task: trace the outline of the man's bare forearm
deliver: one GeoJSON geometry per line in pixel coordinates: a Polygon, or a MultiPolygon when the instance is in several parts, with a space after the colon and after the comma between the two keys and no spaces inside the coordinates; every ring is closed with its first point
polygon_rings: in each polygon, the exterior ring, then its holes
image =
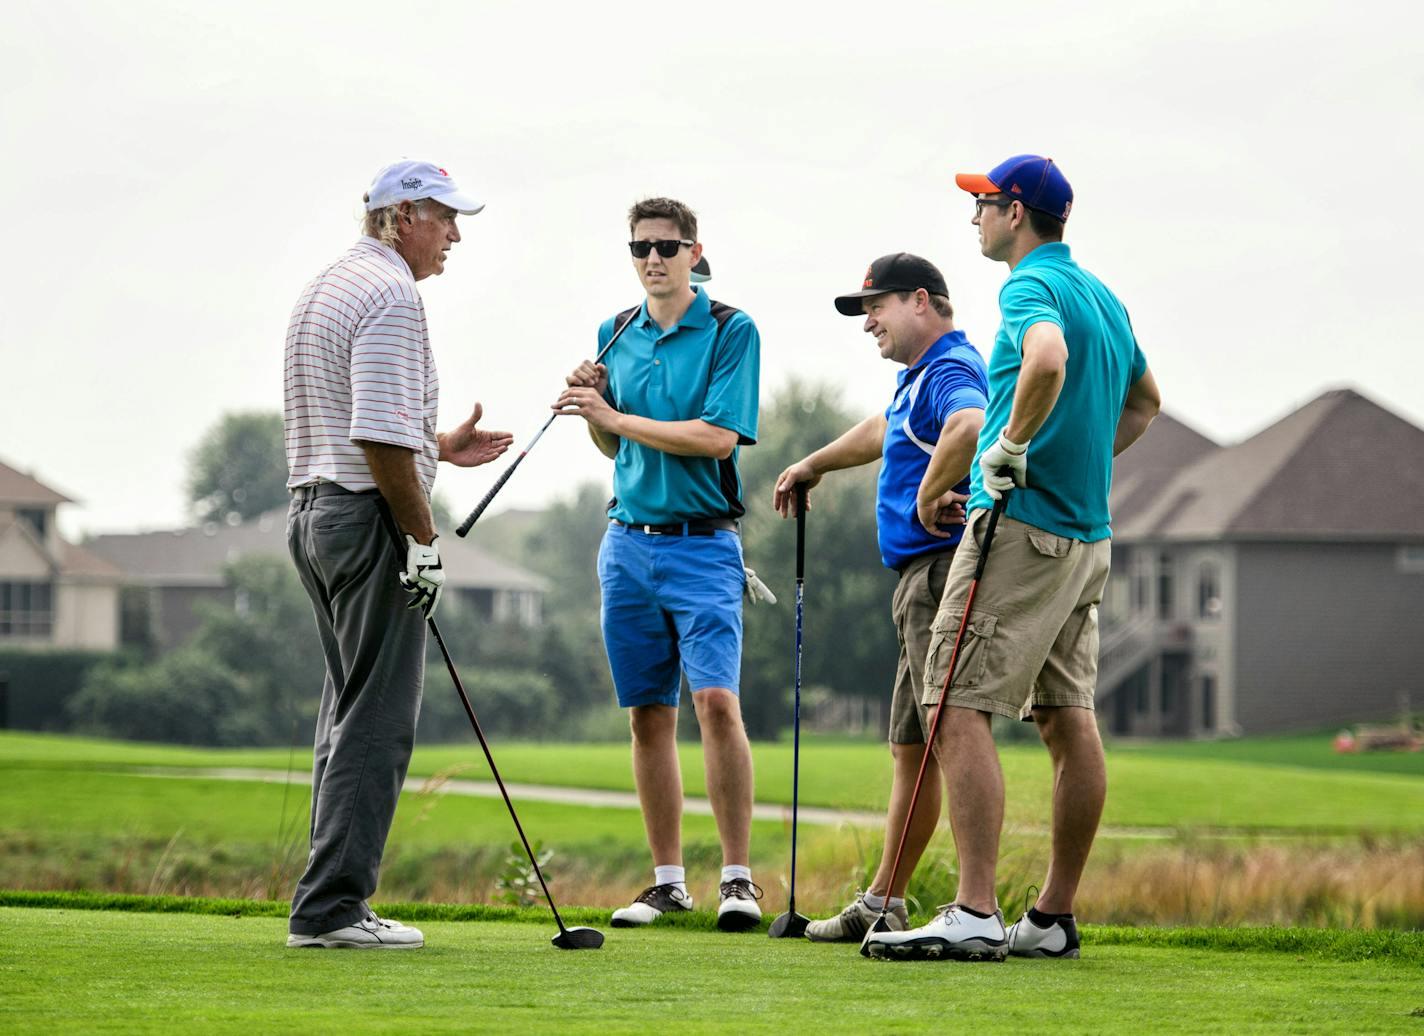
{"type": "Polygon", "coordinates": [[[662,421],[630,414],[617,414],[615,438],[626,438],[665,453],[679,456],[708,457],[722,459],[730,456],[738,441],[736,432],[700,420],[674,421],[662,421]]]}
{"type": "Polygon", "coordinates": [[[1011,415],[1003,434],[1016,443],[1027,442],[1036,434],[1051,413],[1056,403],[1066,377],[1067,347],[1060,327],[1049,322],[1041,322],[1029,328],[1024,339],[1022,364],[1018,375],[1011,415]]]}
{"type": "Polygon", "coordinates": [[[818,475],[829,472],[868,464],[881,458],[887,422],[883,415],[875,414],[858,423],[834,440],[804,458],[818,475]]]}
{"type": "Polygon", "coordinates": [[[1143,375],[1130,389],[1116,429],[1113,450],[1114,457],[1127,449],[1145,432],[1160,410],[1161,402],[1160,392],[1150,370],[1146,370],[1143,375]]]}
{"type": "Polygon", "coordinates": [[[403,447],[372,443],[360,443],[377,488],[389,506],[400,531],[414,537],[418,543],[427,544],[432,542],[436,535],[428,499],[418,477],[414,452],[403,447]]]}
{"type": "Polygon", "coordinates": [[[964,408],[953,413],[945,422],[917,493],[917,501],[924,502],[935,500],[952,489],[968,475],[977,447],[979,434],[984,420],[984,410],[977,408],[964,408]]]}

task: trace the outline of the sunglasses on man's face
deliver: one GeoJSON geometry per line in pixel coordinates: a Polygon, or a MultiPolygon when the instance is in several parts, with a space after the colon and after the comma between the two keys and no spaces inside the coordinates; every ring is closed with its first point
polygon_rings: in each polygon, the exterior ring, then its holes
{"type": "Polygon", "coordinates": [[[629,246],[632,256],[638,259],[646,259],[655,248],[661,258],[668,259],[674,257],[682,246],[690,247],[696,243],[692,240],[669,239],[654,241],[634,240],[629,242],[629,246]]]}

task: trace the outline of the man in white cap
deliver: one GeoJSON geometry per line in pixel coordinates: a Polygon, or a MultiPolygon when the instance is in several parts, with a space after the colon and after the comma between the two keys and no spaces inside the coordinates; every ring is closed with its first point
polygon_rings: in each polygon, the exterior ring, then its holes
{"type": "Polygon", "coordinates": [[[288,947],[415,948],[424,945],[421,931],[375,915],[366,901],[376,887],[383,852],[413,746],[422,688],[426,619],[438,604],[444,578],[429,501],[438,460],[466,467],[487,463],[508,450],[512,435],[476,429],[483,407],[450,432],[436,434],[438,380],[416,281],[442,273],[450,247],[461,239],[456,217],[478,213],[484,206],[461,192],[443,168],[404,159],[380,170],[365,197],[364,237],[308,284],[292,313],[286,338],[284,427],[292,502],[288,522],[288,547],[313,607],[327,670],[315,733],[309,860],[292,901],[288,947]],[[406,546],[399,551],[387,524],[393,520],[406,546]]]}

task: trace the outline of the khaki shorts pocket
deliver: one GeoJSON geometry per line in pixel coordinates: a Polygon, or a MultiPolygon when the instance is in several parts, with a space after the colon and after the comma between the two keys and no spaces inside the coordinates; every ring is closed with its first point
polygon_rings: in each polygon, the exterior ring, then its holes
{"type": "MultiPolygon", "coordinates": [[[[961,642],[952,687],[977,687],[982,683],[991,644],[997,625],[997,616],[980,614],[971,617],[961,642]]],[[[936,618],[931,628],[931,643],[927,656],[924,681],[925,693],[938,696],[944,685],[962,615],[941,612],[936,618]]]]}
{"type": "Polygon", "coordinates": [[[1043,556],[1053,558],[1063,558],[1068,556],[1075,541],[1070,538],[1035,529],[1031,529],[1028,533],[1028,539],[1035,550],[1043,556]]]}

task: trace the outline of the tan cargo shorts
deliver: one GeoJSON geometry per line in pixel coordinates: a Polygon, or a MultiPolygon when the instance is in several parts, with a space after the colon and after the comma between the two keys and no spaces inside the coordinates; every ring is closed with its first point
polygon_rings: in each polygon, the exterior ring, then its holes
{"type": "Polygon", "coordinates": [[[892,598],[891,610],[900,648],[890,714],[889,741],[894,744],[925,744],[928,735],[930,710],[922,704],[924,663],[930,644],[931,630],[946,583],[955,551],[949,550],[920,556],[912,561],[902,570],[892,598]]]}
{"type": "MultiPolygon", "coordinates": [[[[1083,543],[1001,516],[973,605],[946,702],[951,705],[1028,720],[1034,706],[1094,707],[1099,640],[1097,611],[1106,585],[1110,564],[1110,540],[1083,543]]],[[[966,532],[952,565],[941,606],[933,622],[924,675],[923,704],[934,705],[940,698],[990,512],[979,508],[969,516],[966,532]]]]}

